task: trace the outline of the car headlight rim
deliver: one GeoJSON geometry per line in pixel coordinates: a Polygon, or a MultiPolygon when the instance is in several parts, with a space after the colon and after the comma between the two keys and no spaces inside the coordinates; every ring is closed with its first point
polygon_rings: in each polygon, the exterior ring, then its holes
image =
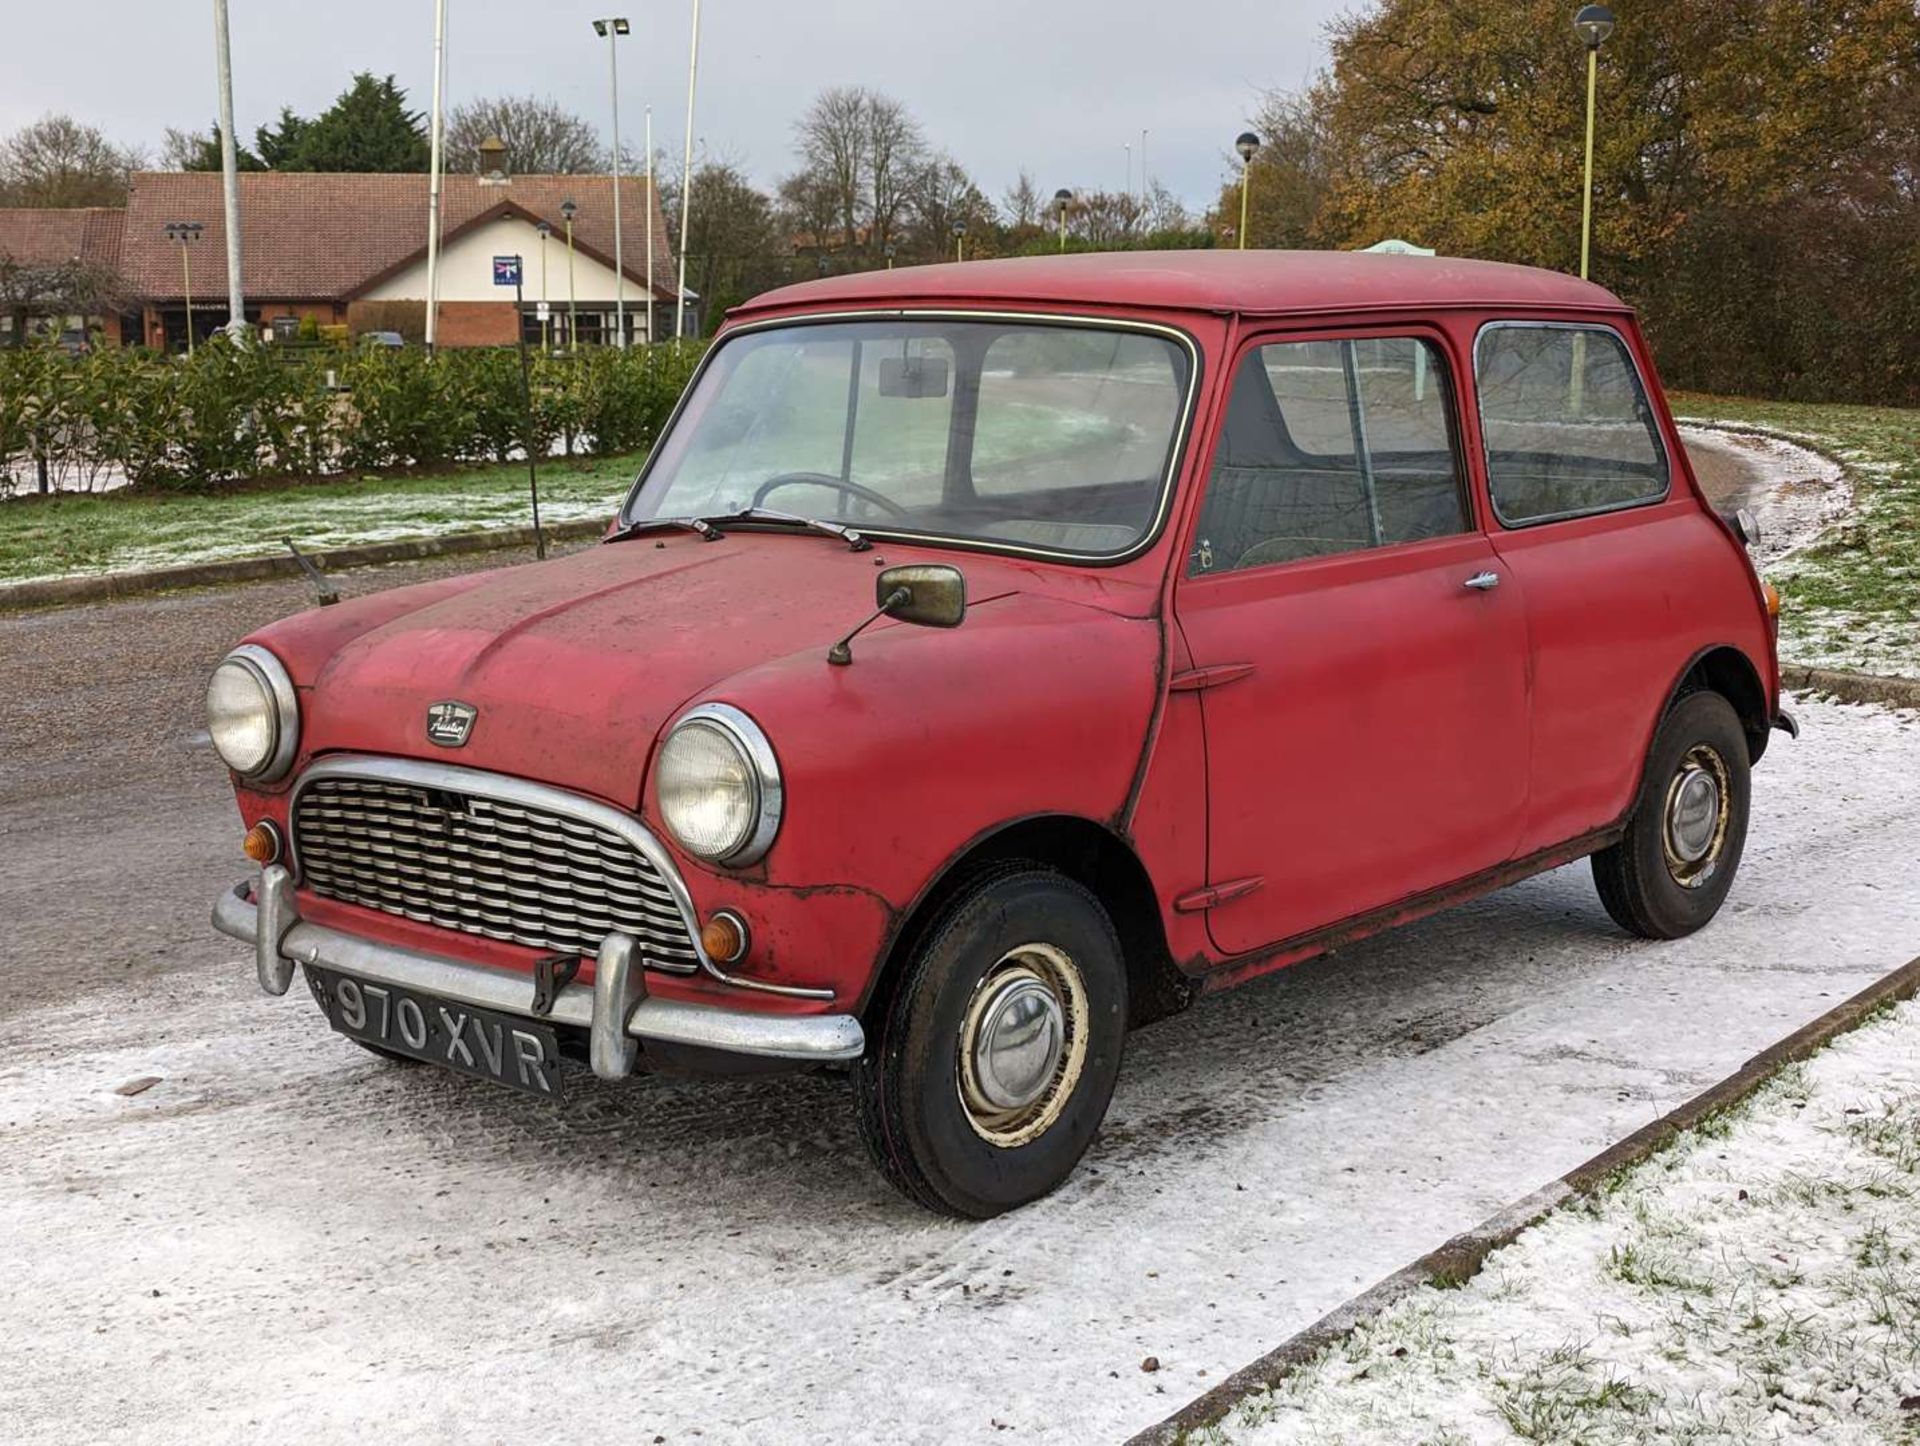
{"type": "Polygon", "coordinates": [[[249,783],[264,784],[280,780],[291,768],[298,749],[299,733],[298,698],[292,679],[277,657],[260,645],[247,644],[233,650],[222,660],[209,680],[209,733],[217,753],[228,768],[249,783]],[[234,758],[220,745],[219,722],[212,715],[211,703],[214,690],[222,671],[231,667],[242,671],[260,691],[268,741],[259,762],[246,767],[247,760],[234,758]]]}
{"type": "Polygon", "coordinates": [[[707,703],[690,710],[674,722],[663,745],[657,785],[663,821],[679,845],[706,862],[741,868],[763,858],[778,833],[784,809],[784,789],[778,761],[766,734],[750,716],[729,704],[707,703]],[[721,742],[736,756],[747,783],[748,812],[744,824],[723,840],[707,843],[691,836],[669,795],[668,750],[690,730],[697,730],[721,742]]]}

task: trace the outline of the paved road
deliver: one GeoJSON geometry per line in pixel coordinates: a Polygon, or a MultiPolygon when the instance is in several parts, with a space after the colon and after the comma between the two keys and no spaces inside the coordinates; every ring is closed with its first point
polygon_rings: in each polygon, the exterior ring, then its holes
{"type": "Polygon", "coordinates": [[[242,871],[227,787],[198,730],[204,672],[236,635],[306,600],[297,584],[272,585],[0,620],[0,909],[10,945],[0,976],[0,1241],[1,1435],[16,1441],[358,1440],[400,1424],[422,1439],[983,1440],[1110,1439],[1147,1423],[1409,1258],[1563,1171],[1920,950],[1920,720],[1868,710],[1808,704],[1804,740],[1779,744],[1760,769],[1753,844],[1728,912],[1694,940],[1653,947],[1614,932],[1578,866],[1203,1004],[1135,1039],[1109,1124],[1074,1182],[1041,1206],[983,1225],[931,1221],[894,1198],[861,1162],[841,1080],[828,1076],[715,1085],[654,1080],[577,1091],[560,1111],[448,1075],[382,1065],[326,1031],[302,991],[266,1000],[237,949],[207,929],[209,899],[242,871]],[[133,1097],[115,1087],[147,1075],[162,1082],[133,1097]]]}

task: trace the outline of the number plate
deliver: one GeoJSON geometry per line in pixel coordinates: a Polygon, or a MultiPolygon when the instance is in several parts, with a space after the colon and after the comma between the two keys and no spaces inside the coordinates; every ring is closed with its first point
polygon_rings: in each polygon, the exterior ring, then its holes
{"type": "Polygon", "coordinates": [[[432,1063],[552,1100],[560,1098],[563,1088],[554,1029],[521,1017],[507,1015],[307,965],[304,973],[331,1026],[341,1033],[404,1056],[432,1063]]]}

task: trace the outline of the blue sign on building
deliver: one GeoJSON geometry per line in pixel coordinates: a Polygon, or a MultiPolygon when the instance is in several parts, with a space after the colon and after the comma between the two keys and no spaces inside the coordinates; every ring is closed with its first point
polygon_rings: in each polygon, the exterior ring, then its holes
{"type": "Polygon", "coordinates": [[[521,272],[522,258],[518,255],[496,256],[493,259],[494,284],[500,286],[518,286],[521,282],[521,272]]]}

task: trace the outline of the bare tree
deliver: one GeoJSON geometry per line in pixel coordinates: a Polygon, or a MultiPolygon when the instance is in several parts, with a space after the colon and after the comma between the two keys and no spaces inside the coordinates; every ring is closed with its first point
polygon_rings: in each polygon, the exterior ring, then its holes
{"type": "Polygon", "coordinates": [[[963,167],[946,154],[938,154],[924,164],[918,172],[913,189],[911,238],[915,254],[927,259],[952,256],[954,247],[953,226],[964,223],[972,240],[967,248],[975,255],[983,249],[997,222],[994,207],[963,167]]]}
{"type": "Polygon", "coordinates": [[[98,130],[64,114],[50,114],[27,125],[0,142],[0,205],[51,208],[124,205],[131,173],[145,162],[139,150],[115,146],[98,130]]]}
{"type": "MultiPolygon", "coordinates": [[[[158,163],[161,170],[185,172],[204,172],[219,171],[222,167],[220,131],[216,122],[203,132],[186,130],[170,126],[165,128],[158,163]]],[[[258,157],[243,144],[237,147],[237,168],[242,171],[257,171],[265,169],[258,157]]]]}
{"type": "Polygon", "coordinates": [[[495,135],[507,145],[507,163],[514,171],[526,174],[598,173],[608,168],[611,158],[595,126],[551,99],[529,95],[492,97],[454,106],[447,119],[445,143],[454,168],[479,170],[479,145],[495,135]]]}
{"type": "Polygon", "coordinates": [[[795,244],[824,252],[831,249],[829,242],[839,221],[838,202],[830,187],[811,170],[804,170],[782,180],[778,194],[780,222],[795,244]]]}
{"type": "Polygon", "coordinates": [[[1034,179],[1026,169],[1022,168],[1015,183],[1003,193],[1000,208],[1002,217],[1009,228],[1019,232],[1044,226],[1049,219],[1049,203],[1044,200],[1034,179]]]}
{"type": "Polygon", "coordinates": [[[1097,249],[1119,249],[1131,243],[1141,231],[1146,212],[1137,195],[1129,192],[1095,191],[1080,194],[1076,208],[1069,216],[1070,233],[1097,249]]]}
{"type": "Polygon", "coordinates": [[[79,260],[50,264],[28,264],[0,252],[0,315],[10,319],[10,338],[15,345],[26,339],[31,318],[63,319],[70,316],[89,317],[125,305],[124,284],[114,272],[79,260]]]}
{"type": "Polygon", "coordinates": [[[894,238],[908,209],[916,181],[928,152],[922,128],[902,103],[881,93],[863,87],[841,87],[822,92],[795,125],[802,170],[783,191],[792,198],[807,197],[809,210],[816,201],[830,201],[831,224],[810,228],[822,242],[828,229],[838,231],[841,249],[878,254],[894,238]]]}
{"type": "Polygon", "coordinates": [[[865,185],[868,172],[867,91],[856,87],[838,87],[821,93],[795,125],[804,168],[824,196],[830,198],[834,219],[840,229],[842,247],[852,249],[858,242],[858,220],[864,207],[865,185]]]}
{"type": "Polygon", "coordinates": [[[908,203],[916,171],[923,165],[928,150],[922,129],[902,103],[875,91],[864,92],[868,195],[869,251],[880,253],[891,240],[908,203]]]}

